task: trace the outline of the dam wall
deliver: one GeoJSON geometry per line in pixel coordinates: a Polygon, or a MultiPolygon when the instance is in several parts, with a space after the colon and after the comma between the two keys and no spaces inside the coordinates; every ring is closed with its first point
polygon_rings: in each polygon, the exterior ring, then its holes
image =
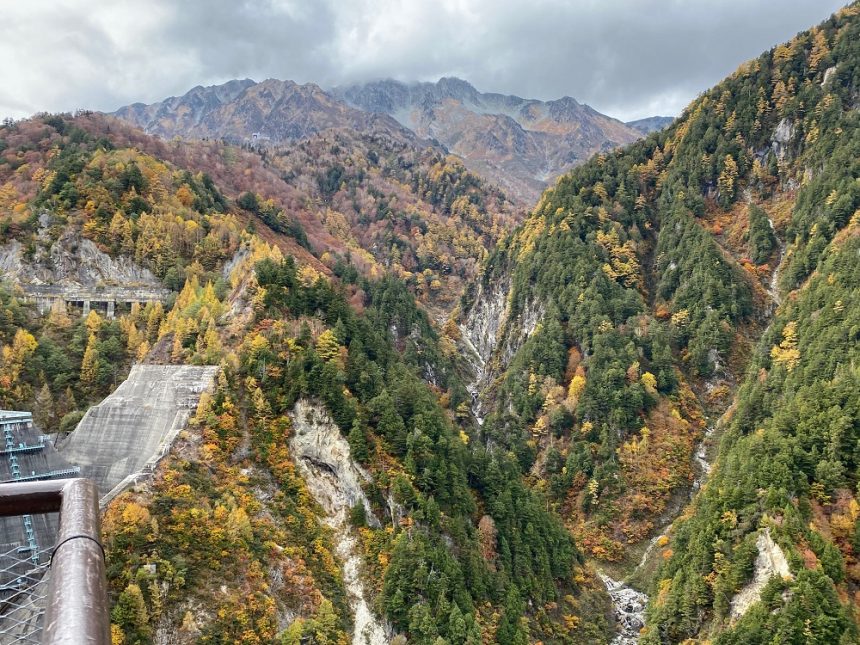
{"type": "Polygon", "coordinates": [[[168,451],[174,439],[185,426],[197,406],[202,393],[212,388],[219,367],[213,366],[163,365],[134,365],[124,382],[109,396],[99,404],[90,408],[72,434],[58,446],[61,456],[68,462],[81,467],[80,475],[94,480],[98,486],[103,505],[141,476],[150,473],[156,464],[168,451]]]}

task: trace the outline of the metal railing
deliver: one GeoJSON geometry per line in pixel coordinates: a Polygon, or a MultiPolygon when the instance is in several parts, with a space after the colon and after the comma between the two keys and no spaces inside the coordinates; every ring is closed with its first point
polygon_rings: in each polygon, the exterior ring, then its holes
{"type": "MultiPolygon", "coordinates": [[[[67,479],[61,480],[0,484],[0,516],[5,517],[60,512],[60,525],[56,545],[51,552],[48,567],[12,581],[24,587],[29,583],[33,595],[44,594],[43,573],[48,575],[46,606],[42,629],[41,642],[47,645],[110,645],[110,626],[106,584],[104,552],[100,539],[100,519],[97,487],[90,479],[67,479]]],[[[22,588],[19,592],[26,596],[26,590],[22,588]]],[[[33,603],[33,598],[27,598],[27,602],[33,603]]]]}

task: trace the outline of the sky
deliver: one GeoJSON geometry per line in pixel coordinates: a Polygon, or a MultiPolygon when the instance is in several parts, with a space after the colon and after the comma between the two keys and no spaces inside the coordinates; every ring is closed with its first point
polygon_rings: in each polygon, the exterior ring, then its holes
{"type": "Polygon", "coordinates": [[[154,102],[201,85],[217,84],[235,78],[279,78],[329,87],[384,78],[406,81],[434,81],[443,76],[459,76],[479,89],[547,100],[569,95],[623,121],[653,115],[677,115],[694,97],[733,71],[738,65],[828,17],[846,2],[833,0],[134,0],[0,0],[0,117],[20,118],[42,111],[71,111],[81,108],[110,111],[131,102],[154,102]]]}

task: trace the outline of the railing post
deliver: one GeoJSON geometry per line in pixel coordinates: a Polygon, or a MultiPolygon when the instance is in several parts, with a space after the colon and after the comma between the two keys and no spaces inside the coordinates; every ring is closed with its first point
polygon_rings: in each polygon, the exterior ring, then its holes
{"type": "Polygon", "coordinates": [[[110,626],[104,556],[100,538],[100,517],[98,492],[94,482],[85,478],[49,481],[0,484],[0,517],[60,511],[60,528],[50,567],[46,613],[44,618],[42,641],[43,645],[110,645],[110,626]]]}
{"type": "Polygon", "coordinates": [[[48,645],[110,645],[110,635],[104,555],[100,537],[98,492],[95,483],[86,479],[72,479],[63,487],[59,535],[52,559],[47,605],[43,633],[43,644],[48,645]]]}

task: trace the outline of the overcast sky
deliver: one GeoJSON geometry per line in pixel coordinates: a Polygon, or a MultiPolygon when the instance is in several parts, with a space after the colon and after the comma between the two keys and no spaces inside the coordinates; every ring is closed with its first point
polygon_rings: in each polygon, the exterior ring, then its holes
{"type": "Polygon", "coordinates": [[[39,111],[65,111],[80,108],[110,110],[135,101],[152,102],[194,87],[248,77],[259,80],[271,77],[330,86],[373,79],[432,80],[451,74],[468,80],[479,89],[544,99],[570,95],[606,113],[626,120],[655,114],[676,115],[696,94],[717,82],[744,61],[824,19],[845,3],[840,0],[171,0],[0,0],[0,116],[23,117],[39,111]]]}

